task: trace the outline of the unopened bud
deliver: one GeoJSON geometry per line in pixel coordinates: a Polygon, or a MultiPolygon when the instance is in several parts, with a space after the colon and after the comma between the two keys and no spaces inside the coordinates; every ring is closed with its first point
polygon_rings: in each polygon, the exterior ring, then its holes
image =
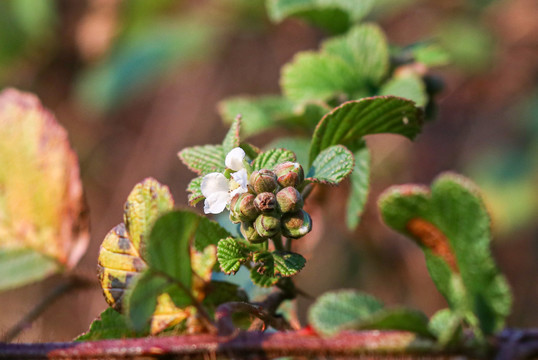
{"type": "Polygon", "coordinates": [[[285,237],[294,238],[299,238],[305,235],[311,231],[312,227],[312,222],[310,216],[305,210],[301,210],[293,213],[285,214],[282,218],[282,233],[285,237]]]}
{"type": "Polygon", "coordinates": [[[244,193],[236,195],[231,201],[230,206],[231,213],[234,217],[242,221],[253,221],[257,217],[259,213],[254,204],[255,195],[248,193],[244,193]]]}
{"type": "Polygon", "coordinates": [[[294,187],[288,186],[278,192],[276,196],[276,200],[282,213],[295,212],[299,210],[303,207],[304,202],[302,197],[298,190],[294,187]]]}
{"type": "Polygon", "coordinates": [[[277,204],[276,198],[274,194],[270,192],[261,192],[263,193],[258,194],[254,200],[254,206],[260,211],[266,213],[273,211],[276,207],[276,202],[277,204]]]}
{"type": "Polygon", "coordinates": [[[284,187],[293,186],[291,187],[296,187],[303,182],[304,178],[304,172],[302,167],[299,163],[293,162],[286,162],[276,166],[274,169],[277,179],[278,184],[284,187]]]}
{"type": "Polygon", "coordinates": [[[254,171],[251,175],[250,179],[250,183],[257,195],[264,192],[274,192],[278,185],[277,180],[275,173],[266,169],[262,169],[258,171],[254,171]]]}
{"type": "Polygon", "coordinates": [[[266,239],[259,235],[259,234],[254,227],[252,222],[242,222],[241,225],[240,229],[241,233],[249,242],[254,243],[260,243],[265,241],[266,239]]]}
{"type": "Polygon", "coordinates": [[[254,227],[260,236],[265,237],[271,237],[275,235],[279,232],[280,228],[280,219],[272,215],[264,214],[259,215],[254,223],[254,227]]]}

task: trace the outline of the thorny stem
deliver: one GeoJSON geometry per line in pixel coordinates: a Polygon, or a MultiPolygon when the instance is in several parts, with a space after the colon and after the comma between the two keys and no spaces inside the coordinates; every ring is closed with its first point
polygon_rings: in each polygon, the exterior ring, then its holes
{"type": "Polygon", "coordinates": [[[72,291],[79,289],[86,288],[96,285],[96,281],[80,275],[71,273],[66,276],[64,281],[63,281],[55,287],[29,312],[12,327],[8,330],[0,340],[2,342],[10,342],[15,339],[18,335],[30,325],[50,306],[61,297],[72,291]]]}

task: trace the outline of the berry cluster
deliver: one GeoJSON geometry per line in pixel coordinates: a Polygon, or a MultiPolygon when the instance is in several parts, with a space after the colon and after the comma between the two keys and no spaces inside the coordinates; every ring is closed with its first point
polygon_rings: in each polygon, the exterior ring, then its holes
{"type": "Polygon", "coordinates": [[[246,239],[253,243],[260,243],[280,234],[289,238],[299,238],[311,231],[312,223],[309,214],[302,209],[304,202],[298,188],[304,180],[304,171],[300,164],[292,162],[286,162],[276,166],[273,170],[263,169],[252,173],[249,180],[248,192],[236,195],[231,201],[230,208],[230,218],[235,223],[241,223],[241,232],[246,239]]]}

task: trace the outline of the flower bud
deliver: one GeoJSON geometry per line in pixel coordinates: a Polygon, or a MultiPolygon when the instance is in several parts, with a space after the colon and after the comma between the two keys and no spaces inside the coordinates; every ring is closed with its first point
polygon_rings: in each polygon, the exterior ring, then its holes
{"type": "Polygon", "coordinates": [[[299,163],[293,162],[287,162],[277,165],[274,169],[277,178],[278,184],[283,187],[289,187],[287,186],[297,187],[304,179],[304,172],[302,167],[299,163]]]}
{"type": "Polygon", "coordinates": [[[254,227],[252,222],[242,222],[241,225],[240,229],[241,233],[249,242],[254,243],[261,243],[265,241],[266,239],[259,235],[259,234],[254,227]]]}
{"type": "Polygon", "coordinates": [[[263,192],[259,194],[258,194],[254,200],[254,205],[256,209],[264,213],[267,213],[273,211],[276,207],[276,202],[277,204],[276,198],[274,194],[270,192],[263,192]]]}
{"type": "Polygon", "coordinates": [[[310,216],[307,212],[303,210],[298,211],[293,213],[285,214],[282,218],[282,233],[285,237],[292,238],[299,238],[305,235],[311,231],[312,227],[312,222],[310,216]]]}
{"type": "Polygon", "coordinates": [[[257,217],[259,213],[254,204],[255,195],[248,193],[244,193],[236,195],[232,199],[230,205],[230,210],[234,217],[242,221],[253,221],[257,217]]]}
{"type": "Polygon", "coordinates": [[[259,215],[254,223],[254,227],[260,236],[265,237],[271,237],[275,235],[279,232],[280,228],[280,219],[272,215],[266,214],[259,215]]]}
{"type": "Polygon", "coordinates": [[[258,171],[254,171],[251,175],[250,179],[250,183],[256,194],[267,192],[274,192],[278,185],[276,175],[271,171],[266,169],[262,169],[258,171]]]}
{"type": "Polygon", "coordinates": [[[304,203],[301,195],[298,190],[293,187],[288,186],[278,192],[276,196],[276,200],[282,213],[295,212],[301,209],[304,203]]]}

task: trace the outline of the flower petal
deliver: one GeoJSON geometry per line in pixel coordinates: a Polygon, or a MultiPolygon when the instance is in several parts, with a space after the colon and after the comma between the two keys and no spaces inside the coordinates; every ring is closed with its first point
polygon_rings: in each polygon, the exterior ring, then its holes
{"type": "Polygon", "coordinates": [[[220,191],[213,193],[206,198],[204,202],[204,213],[219,214],[225,209],[227,204],[229,200],[229,193],[220,191]]]}
{"type": "Polygon", "coordinates": [[[244,150],[239,147],[233,149],[226,155],[225,162],[226,167],[232,170],[237,171],[238,171],[245,168],[244,167],[243,161],[246,155],[244,151],[244,150]]]}
{"type": "Polygon", "coordinates": [[[246,169],[242,169],[232,174],[231,175],[233,179],[240,187],[246,189],[244,190],[248,190],[247,186],[248,184],[248,180],[247,173],[246,169]]]}
{"type": "Polygon", "coordinates": [[[201,191],[205,198],[209,198],[212,194],[220,192],[228,192],[228,181],[224,175],[220,173],[214,172],[216,173],[211,173],[204,176],[202,180],[201,187],[201,191]]]}

